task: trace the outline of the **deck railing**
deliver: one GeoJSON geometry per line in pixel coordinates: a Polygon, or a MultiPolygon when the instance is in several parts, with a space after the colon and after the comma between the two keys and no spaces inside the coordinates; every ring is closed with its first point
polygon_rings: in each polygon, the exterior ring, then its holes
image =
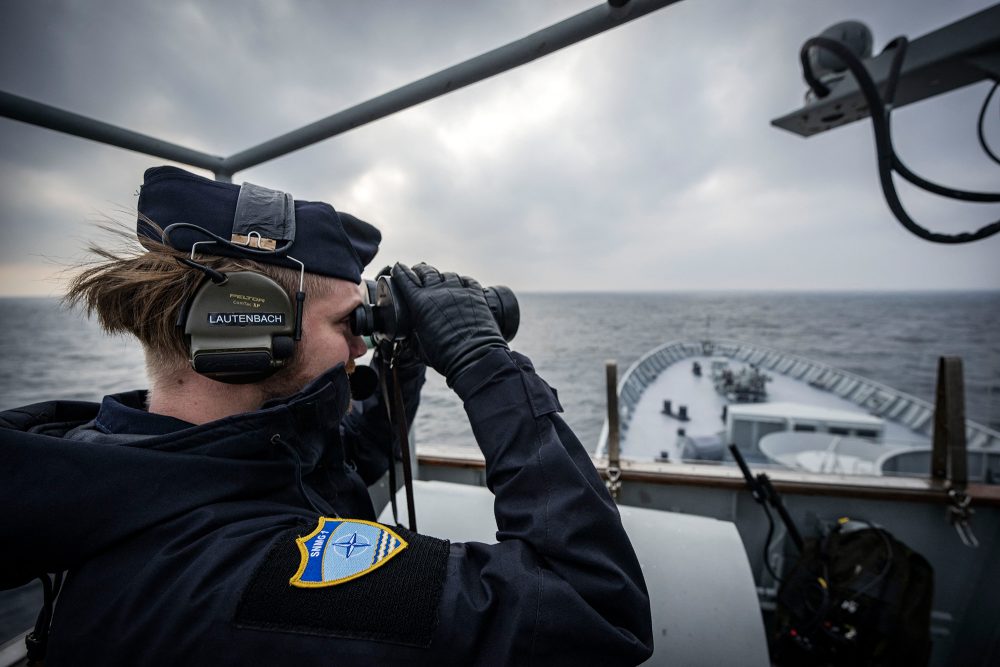
{"type": "MultiPolygon", "coordinates": [[[[706,341],[672,341],[656,347],[641,357],[626,370],[618,385],[620,426],[622,435],[626,435],[636,407],[645,389],[669,366],[684,359],[697,356],[719,356],[755,365],[762,369],[808,383],[814,387],[831,392],[863,408],[871,414],[900,424],[917,433],[932,437],[934,424],[934,406],[928,402],[874,381],[820,362],[753,344],[729,340],[706,341]]],[[[969,449],[1000,451],[1000,433],[975,422],[967,421],[966,436],[969,449]]],[[[606,456],[608,427],[606,419],[598,441],[596,456],[606,456]]]]}

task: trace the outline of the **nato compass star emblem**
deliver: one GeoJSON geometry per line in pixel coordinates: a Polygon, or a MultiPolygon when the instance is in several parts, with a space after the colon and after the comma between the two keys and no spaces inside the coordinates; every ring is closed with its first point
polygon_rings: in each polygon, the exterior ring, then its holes
{"type": "Polygon", "coordinates": [[[346,536],[333,543],[333,547],[336,553],[342,555],[346,560],[360,555],[372,545],[365,536],[359,536],[358,532],[354,532],[350,536],[346,536]]]}
{"type": "Polygon", "coordinates": [[[315,530],[308,535],[296,539],[301,558],[298,570],[290,580],[290,585],[305,588],[330,586],[340,584],[362,576],[383,565],[407,547],[407,543],[394,532],[381,524],[360,520],[321,517],[315,530]]]}

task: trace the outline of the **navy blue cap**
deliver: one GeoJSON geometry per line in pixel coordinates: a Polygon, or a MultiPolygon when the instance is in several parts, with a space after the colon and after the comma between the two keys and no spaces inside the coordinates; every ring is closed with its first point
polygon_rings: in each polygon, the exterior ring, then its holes
{"type": "MultiPolygon", "coordinates": [[[[361,271],[377,254],[381,234],[375,227],[349,214],[337,211],[327,203],[292,200],[289,195],[246,184],[241,198],[241,185],[218,182],[169,165],[146,169],[138,203],[137,235],[161,241],[160,235],[143,222],[143,215],[162,229],[177,223],[196,225],[228,241],[243,233],[244,244],[248,230],[276,242],[276,246],[285,252],[248,255],[221,243],[199,245],[196,253],[244,258],[294,269],[301,268],[291,257],[303,262],[307,272],[361,283],[361,271]]],[[[178,250],[189,251],[195,242],[212,240],[208,236],[185,225],[170,231],[169,244],[178,250]]]]}

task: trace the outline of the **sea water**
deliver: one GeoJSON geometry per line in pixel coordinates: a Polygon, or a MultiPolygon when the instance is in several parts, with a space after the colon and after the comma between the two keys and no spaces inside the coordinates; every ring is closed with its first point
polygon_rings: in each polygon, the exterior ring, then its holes
{"type": "MultiPolygon", "coordinates": [[[[1000,430],[1000,291],[918,293],[813,293],[747,292],[520,294],[521,326],[511,346],[531,358],[537,370],[558,392],[566,420],[589,450],[595,447],[606,412],[605,360],[616,360],[620,374],[645,352],[664,342],[681,339],[726,338],[760,345],[817,360],[933,402],[939,356],[960,356],[964,361],[967,418],[1000,430]]],[[[147,386],[143,355],[132,339],[104,335],[95,321],[61,307],[56,299],[0,299],[8,334],[0,339],[0,410],[51,399],[101,400],[102,395],[147,386]]],[[[415,428],[418,449],[420,444],[476,446],[460,402],[433,370],[424,389],[415,428]]]]}

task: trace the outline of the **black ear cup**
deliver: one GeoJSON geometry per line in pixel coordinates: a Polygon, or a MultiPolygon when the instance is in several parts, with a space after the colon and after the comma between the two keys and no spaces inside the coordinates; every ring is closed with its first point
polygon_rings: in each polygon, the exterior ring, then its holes
{"type": "Polygon", "coordinates": [[[220,284],[206,279],[182,311],[183,328],[188,340],[192,366],[196,372],[225,383],[240,384],[263,380],[284,366],[294,355],[295,310],[286,291],[271,278],[257,272],[241,271],[227,274],[227,280],[220,284]]]}
{"type": "Polygon", "coordinates": [[[266,352],[241,351],[232,353],[203,352],[195,356],[192,362],[195,371],[214,379],[232,384],[243,384],[258,381],[271,375],[275,370],[272,356],[266,352]]]}

